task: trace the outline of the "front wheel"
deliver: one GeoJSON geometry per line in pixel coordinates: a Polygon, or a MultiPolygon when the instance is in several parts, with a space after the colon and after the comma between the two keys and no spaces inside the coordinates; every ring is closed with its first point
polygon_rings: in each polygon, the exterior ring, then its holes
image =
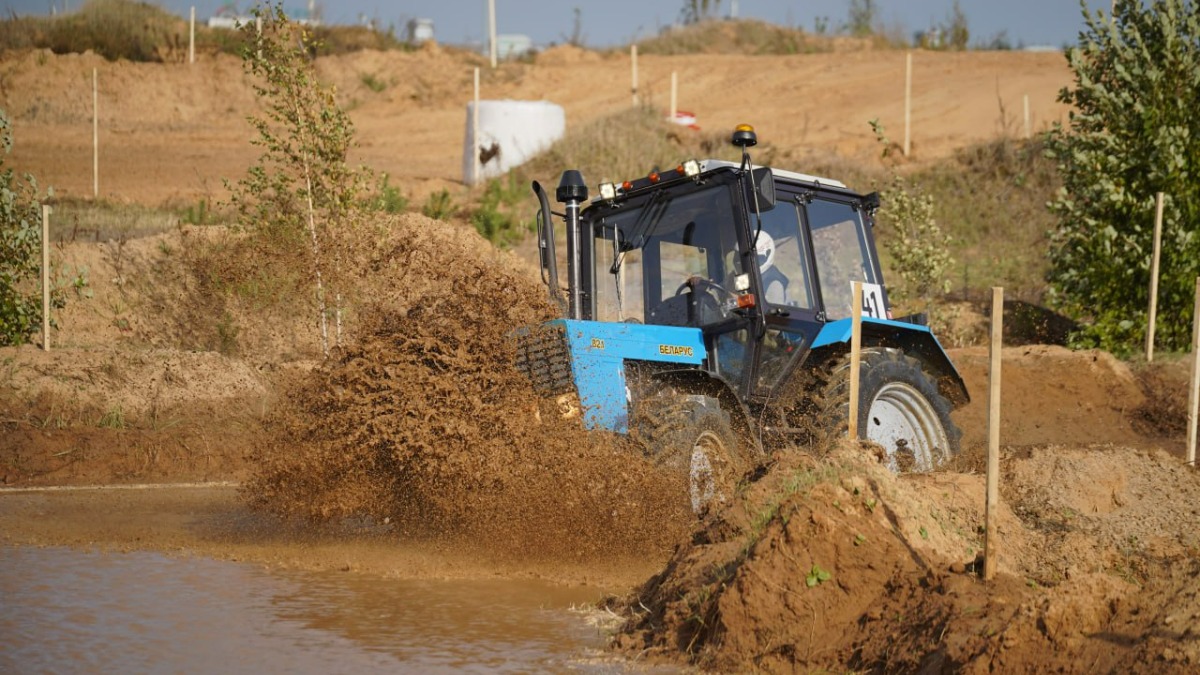
{"type": "Polygon", "coordinates": [[[718,505],[730,501],[739,482],[750,467],[746,444],[734,430],[727,412],[721,409],[715,399],[708,397],[697,398],[677,408],[673,419],[647,435],[652,439],[649,450],[663,469],[680,478],[687,488],[688,502],[694,514],[701,516],[718,505]]]}
{"type": "MultiPolygon", "coordinates": [[[[929,471],[939,467],[959,452],[961,432],[950,418],[952,407],[917,360],[896,349],[874,348],[863,351],[861,363],[858,420],[858,436],[883,448],[887,465],[895,472],[929,471]]],[[[828,433],[844,435],[848,427],[850,362],[848,355],[834,367],[822,393],[821,418],[826,420],[828,433]]]]}

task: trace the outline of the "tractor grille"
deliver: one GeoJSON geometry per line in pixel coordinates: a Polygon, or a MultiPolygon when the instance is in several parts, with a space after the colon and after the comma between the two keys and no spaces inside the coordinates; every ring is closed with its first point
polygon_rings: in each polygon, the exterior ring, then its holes
{"type": "Polygon", "coordinates": [[[538,327],[522,330],[515,335],[516,343],[516,367],[528,377],[539,394],[545,396],[557,396],[575,391],[564,326],[544,325],[538,327]]]}

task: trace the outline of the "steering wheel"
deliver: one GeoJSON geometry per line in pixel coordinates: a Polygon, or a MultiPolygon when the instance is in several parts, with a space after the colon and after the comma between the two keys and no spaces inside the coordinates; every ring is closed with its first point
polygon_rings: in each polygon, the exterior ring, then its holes
{"type": "Polygon", "coordinates": [[[703,321],[704,317],[718,317],[718,320],[728,318],[729,314],[714,291],[729,296],[734,295],[722,286],[702,276],[694,275],[683,282],[674,293],[676,297],[683,295],[686,288],[690,290],[695,295],[696,311],[697,317],[701,323],[714,323],[714,321],[703,321]]]}

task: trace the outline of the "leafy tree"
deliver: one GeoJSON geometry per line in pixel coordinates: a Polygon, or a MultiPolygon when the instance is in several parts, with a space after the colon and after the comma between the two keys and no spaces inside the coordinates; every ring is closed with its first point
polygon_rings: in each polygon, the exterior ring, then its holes
{"type": "Polygon", "coordinates": [[[707,19],[719,9],[720,0],[685,0],[681,12],[681,19],[684,24],[693,24],[698,23],[707,19]]]}
{"type": "Polygon", "coordinates": [[[873,33],[878,11],[876,0],[850,0],[848,17],[847,30],[850,34],[859,37],[864,37],[873,33]]]}
{"type": "Polygon", "coordinates": [[[340,233],[353,222],[352,214],[369,177],[367,171],[347,164],[347,153],[352,144],[354,131],[349,115],[337,105],[333,89],[319,82],[311,58],[319,46],[307,28],[290,22],[281,7],[270,2],[254,12],[263,19],[261,35],[252,23],[242,28],[249,35],[242,54],[243,66],[264,109],[264,117],[248,117],[259,137],[252,142],[262,148],[261,158],[233,188],[232,202],[243,225],[276,251],[292,251],[304,258],[314,286],[322,348],[328,356],[330,341],[328,322],[331,312],[335,321],[334,345],[341,343],[341,295],[334,289],[332,313],[327,295],[331,281],[336,286],[341,267],[337,244],[340,233]]]}
{"type": "MultiPolygon", "coordinates": [[[[893,173],[891,183],[881,194],[881,206],[878,216],[881,234],[880,240],[890,257],[891,279],[888,290],[890,299],[905,306],[907,310],[925,312],[939,329],[954,318],[956,312],[945,308],[942,299],[950,290],[949,270],[955,263],[950,251],[952,239],[938,224],[934,216],[935,202],[933,196],[897,173],[893,173]]],[[[868,122],[881,147],[881,157],[886,163],[894,146],[887,137],[885,128],[876,118],[868,122]]]]}
{"type": "Polygon", "coordinates": [[[904,178],[896,174],[891,184],[882,194],[880,219],[890,233],[885,245],[892,259],[892,266],[902,282],[890,289],[898,300],[915,303],[919,308],[928,311],[950,290],[949,270],[954,261],[950,253],[950,238],[938,225],[934,216],[934,198],[916,186],[910,186],[904,178]]]}
{"type": "Polygon", "coordinates": [[[954,0],[950,17],[945,30],[945,34],[947,45],[950,49],[961,51],[967,49],[970,36],[967,18],[960,5],[959,0],[954,0]]]}
{"type": "Polygon", "coordinates": [[[1193,0],[1154,0],[1150,3],[1118,1],[1114,18],[1091,12],[1081,3],[1086,29],[1067,55],[1075,86],[1061,90],[1059,100],[1074,107],[1066,127],[1056,126],[1049,134],[1048,151],[1057,162],[1065,184],[1049,207],[1059,222],[1051,234],[1050,265],[1051,304],[1081,319],[1084,326],[1074,339],[1078,346],[1097,346],[1118,352],[1129,351],[1145,338],[1155,192],[1166,193],[1157,335],[1159,343],[1169,349],[1184,349],[1189,343],[1195,277],[1200,273],[1200,180],[1196,173],[1200,161],[1200,16],[1193,0]]]}
{"type": "Polygon", "coordinates": [[[583,48],[585,44],[586,37],[583,32],[582,28],[583,24],[582,13],[582,9],[578,6],[573,8],[573,22],[571,35],[565,37],[564,41],[571,46],[583,48]]]}
{"type": "MultiPolygon", "coordinates": [[[[41,269],[41,206],[38,186],[33,176],[28,174],[18,176],[11,167],[6,168],[0,155],[0,345],[11,346],[26,343],[41,329],[42,308],[39,284],[41,269]]],[[[11,126],[7,115],[0,109],[0,145],[5,156],[11,152],[12,144],[11,126]]],[[[51,299],[53,308],[62,308],[66,302],[61,287],[53,289],[51,299]]]]}

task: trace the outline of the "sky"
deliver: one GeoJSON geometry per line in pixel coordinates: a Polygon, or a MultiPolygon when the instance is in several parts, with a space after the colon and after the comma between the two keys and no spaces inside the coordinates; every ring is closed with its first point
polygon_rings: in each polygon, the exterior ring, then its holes
{"type": "MultiPolygon", "coordinates": [[[[649,37],[678,19],[683,0],[496,0],[497,32],[527,34],[538,47],[566,41],[573,32],[576,7],[581,11],[581,30],[586,46],[603,47],[625,44],[636,38],[649,37]]],[[[1074,42],[1083,27],[1079,0],[958,0],[968,21],[972,44],[987,41],[1003,32],[1011,45],[1060,47],[1074,42]]],[[[372,18],[383,29],[393,25],[400,36],[408,20],[417,17],[433,19],[437,41],[452,44],[483,43],[487,32],[487,0],[388,1],[374,0],[319,1],[326,22],[346,24],[372,18]]],[[[755,18],[812,31],[822,16],[832,31],[845,23],[850,0],[720,0],[719,15],[727,17],[736,3],[739,18],[755,18]]],[[[876,0],[883,26],[903,29],[902,34],[911,37],[912,32],[947,22],[954,0],[876,0]]],[[[77,9],[85,0],[0,0],[4,15],[49,14],[53,10],[77,9]]],[[[207,18],[225,3],[220,0],[159,0],[156,4],[185,17],[195,5],[198,19],[207,18]]],[[[1108,11],[1111,0],[1085,0],[1089,8],[1108,11]]],[[[307,8],[308,0],[283,0],[286,7],[307,8]]],[[[252,7],[252,0],[240,0],[239,8],[252,7]]]]}

